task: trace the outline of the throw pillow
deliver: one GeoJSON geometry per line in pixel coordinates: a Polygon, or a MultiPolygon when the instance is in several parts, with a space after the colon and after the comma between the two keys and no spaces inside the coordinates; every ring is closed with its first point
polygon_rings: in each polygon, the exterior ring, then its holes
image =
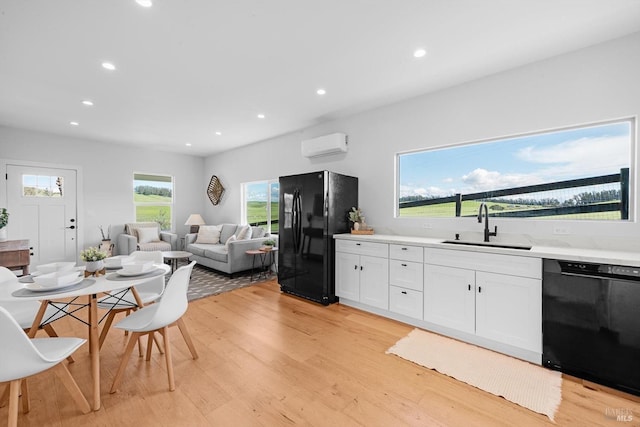
{"type": "Polygon", "coordinates": [[[237,239],[235,235],[231,235],[227,240],[225,244],[225,249],[228,251],[229,246],[230,242],[236,241],[237,239]]]}
{"type": "Polygon", "coordinates": [[[212,244],[216,244],[220,243],[220,238],[221,226],[208,226],[200,226],[195,243],[212,244]]]}
{"type": "Polygon", "coordinates": [[[236,235],[237,240],[247,240],[251,238],[252,236],[252,231],[251,226],[247,225],[245,226],[241,226],[235,235],[236,235]]]}
{"type": "Polygon", "coordinates": [[[251,238],[260,238],[265,236],[265,230],[261,227],[255,226],[257,227],[252,227],[252,233],[251,238]]]}
{"type": "Polygon", "coordinates": [[[140,227],[136,229],[138,238],[138,243],[142,244],[147,243],[160,241],[158,230],[156,227],[140,227]]]}

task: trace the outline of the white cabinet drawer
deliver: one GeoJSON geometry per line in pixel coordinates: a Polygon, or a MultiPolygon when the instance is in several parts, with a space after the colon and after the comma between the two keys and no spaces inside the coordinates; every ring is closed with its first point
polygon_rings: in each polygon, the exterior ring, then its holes
{"type": "Polygon", "coordinates": [[[423,293],[418,291],[394,286],[389,286],[389,307],[390,311],[410,317],[418,319],[422,319],[423,313],[423,293]]]}
{"type": "Polygon", "coordinates": [[[392,259],[408,261],[417,262],[423,262],[423,247],[403,245],[391,244],[389,247],[389,257],[392,259]]]}
{"type": "Polygon", "coordinates": [[[345,240],[336,240],[336,251],[352,253],[356,254],[387,258],[389,250],[388,249],[389,245],[385,243],[375,243],[363,241],[345,240]]]}
{"type": "Polygon", "coordinates": [[[424,252],[424,262],[429,264],[454,267],[501,274],[541,279],[542,275],[542,262],[540,258],[523,256],[476,252],[463,250],[458,250],[431,248],[426,248],[424,252]]]}
{"type": "Polygon", "coordinates": [[[389,264],[390,284],[407,288],[419,291],[423,291],[423,272],[424,268],[422,263],[396,260],[390,259],[389,264]]]}

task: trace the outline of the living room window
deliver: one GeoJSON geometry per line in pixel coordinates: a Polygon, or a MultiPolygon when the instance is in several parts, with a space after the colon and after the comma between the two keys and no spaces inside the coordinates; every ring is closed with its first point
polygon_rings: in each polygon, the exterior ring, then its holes
{"type": "Polygon", "coordinates": [[[172,226],[173,196],[174,184],[172,176],[141,173],[134,173],[133,186],[133,197],[135,208],[135,218],[136,222],[155,222],[159,223],[162,230],[171,230],[172,226]]]}
{"type": "Polygon", "coordinates": [[[273,234],[278,234],[279,196],[279,184],[278,180],[270,180],[245,183],[241,185],[242,201],[242,218],[244,223],[264,228],[266,232],[273,234]]]}
{"type": "Polygon", "coordinates": [[[397,184],[396,215],[401,218],[448,217],[476,217],[480,204],[485,202],[491,217],[548,219],[557,220],[605,220],[622,221],[634,219],[634,178],[630,172],[635,170],[634,159],[636,124],[634,119],[624,119],[490,140],[455,145],[397,154],[397,184]]]}

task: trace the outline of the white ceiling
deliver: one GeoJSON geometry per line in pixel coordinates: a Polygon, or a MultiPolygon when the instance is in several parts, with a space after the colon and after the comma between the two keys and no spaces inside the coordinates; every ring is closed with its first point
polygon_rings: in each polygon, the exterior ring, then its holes
{"type": "Polygon", "coordinates": [[[208,155],[308,127],[312,125],[440,89],[640,30],[640,0],[155,0],[152,8],[142,8],[133,0],[0,0],[0,124],[10,126],[104,141],[154,147],[161,150],[208,155]],[[419,60],[412,55],[417,46],[427,48],[428,54],[419,60]],[[108,60],[117,65],[117,71],[105,71],[100,64],[108,60]],[[83,99],[93,100],[93,108],[80,104],[83,99]],[[318,87],[327,89],[324,97],[316,94],[318,87]]]}

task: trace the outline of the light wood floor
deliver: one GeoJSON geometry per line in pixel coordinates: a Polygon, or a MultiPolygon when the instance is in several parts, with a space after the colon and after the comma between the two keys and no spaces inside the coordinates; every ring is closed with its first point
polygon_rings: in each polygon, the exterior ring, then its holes
{"type": "MultiPolygon", "coordinates": [[[[275,280],[191,303],[185,318],[201,358],[192,361],[177,329],[172,329],[173,354],[177,389],[169,393],[162,356],[155,349],[151,362],[145,362],[135,351],[119,391],[113,395],[108,392],[127,338],[119,330],[111,331],[102,349],[102,409],[83,416],[73,404],[56,376],[48,372],[30,381],[31,412],[18,418],[21,426],[286,426],[290,425],[341,426],[608,426],[637,425],[640,420],[640,404],[615,395],[586,388],[571,381],[563,381],[563,400],[554,425],[545,417],[445,376],[384,352],[413,329],[409,326],[337,304],[326,307],[281,294],[275,280]],[[621,423],[609,418],[612,410],[630,410],[635,422],[621,423]]],[[[87,345],[76,353],[76,362],[68,366],[85,394],[90,399],[90,372],[87,345]]],[[[61,335],[85,336],[86,330],[79,322],[64,319],[54,324],[61,335]]],[[[0,408],[0,425],[6,424],[7,410],[0,408]]]]}

